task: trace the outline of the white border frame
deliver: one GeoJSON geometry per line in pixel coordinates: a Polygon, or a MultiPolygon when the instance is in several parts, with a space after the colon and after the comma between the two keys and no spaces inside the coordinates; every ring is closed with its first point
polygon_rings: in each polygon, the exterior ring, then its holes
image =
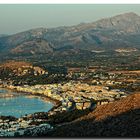
{"type": "Polygon", "coordinates": [[[0,0],[0,4],[140,4],[140,0],[0,0]]]}

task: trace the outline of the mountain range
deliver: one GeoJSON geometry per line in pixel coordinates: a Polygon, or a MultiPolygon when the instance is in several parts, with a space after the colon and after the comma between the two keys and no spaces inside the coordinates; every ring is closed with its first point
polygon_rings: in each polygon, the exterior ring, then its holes
{"type": "Polygon", "coordinates": [[[65,27],[65,26],[53,28],[41,28],[33,29],[23,32],[11,35],[0,35],[0,54],[10,55],[23,55],[27,54],[31,55],[40,54],[45,54],[54,55],[60,53],[64,54],[69,55],[69,53],[77,53],[81,51],[95,52],[96,53],[107,51],[114,51],[126,49],[133,51],[134,50],[135,51],[140,50],[140,16],[132,12],[128,13],[126,13],[118,15],[113,17],[101,19],[95,22],[89,23],[82,23],[78,25],[65,27]]]}

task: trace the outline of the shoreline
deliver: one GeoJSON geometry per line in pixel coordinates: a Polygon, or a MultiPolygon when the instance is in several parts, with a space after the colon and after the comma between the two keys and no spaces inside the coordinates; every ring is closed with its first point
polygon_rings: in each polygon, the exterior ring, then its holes
{"type": "MultiPolygon", "coordinates": [[[[47,101],[52,103],[53,104],[52,108],[47,111],[48,112],[44,111],[40,112],[36,111],[37,112],[27,114],[27,116],[16,117],[12,115],[0,115],[0,123],[2,122],[3,124],[2,129],[0,133],[0,137],[7,137],[11,136],[11,137],[15,136],[16,133],[19,133],[20,136],[24,136],[25,135],[24,133],[28,131],[29,132],[33,132],[37,130],[44,132],[44,128],[46,132],[47,131],[53,131],[51,130],[55,127],[53,125],[48,122],[50,118],[52,111],[54,114],[55,110],[55,109],[59,108],[62,104],[61,101],[54,99],[43,94],[31,92],[20,91],[17,89],[13,89],[8,86],[1,86],[0,84],[0,89],[10,90],[8,91],[12,92],[16,92],[17,95],[19,92],[19,97],[20,95],[27,96],[34,96],[40,98],[45,102],[47,101]],[[42,119],[42,115],[44,116],[42,119]],[[13,125],[12,127],[9,125],[13,125]],[[6,127],[8,128],[5,128],[6,127]]],[[[1,128],[1,124],[0,126],[1,128]]]]}
{"type": "MultiPolygon", "coordinates": [[[[31,96],[35,96],[40,98],[44,101],[46,102],[47,101],[52,103],[53,105],[53,106],[50,110],[45,113],[47,113],[54,110],[55,109],[61,105],[61,101],[54,99],[43,94],[37,93],[38,92],[34,93],[30,92],[20,91],[16,89],[13,89],[8,86],[6,86],[0,85],[1,90],[2,89],[5,89],[10,91],[15,92],[18,94],[19,93],[23,95],[31,96]]],[[[39,112],[34,112],[37,113],[39,112]]]]}

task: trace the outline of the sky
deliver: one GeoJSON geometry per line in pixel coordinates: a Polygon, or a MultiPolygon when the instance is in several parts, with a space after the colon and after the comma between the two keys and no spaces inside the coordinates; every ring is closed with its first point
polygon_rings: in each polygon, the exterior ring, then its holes
{"type": "Polygon", "coordinates": [[[39,27],[49,28],[61,26],[68,26],[89,22],[93,22],[99,19],[116,15],[129,12],[134,12],[139,15],[140,15],[140,4],[120,4],[122,5],[116,4],[66,4],[0,4],[0,34],[13,34],[27,30],[35,28],[41,28],[39,27]]]}

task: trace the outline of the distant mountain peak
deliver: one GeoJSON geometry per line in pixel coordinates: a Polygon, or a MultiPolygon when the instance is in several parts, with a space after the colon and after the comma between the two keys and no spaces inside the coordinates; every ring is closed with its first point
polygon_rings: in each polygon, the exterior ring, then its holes
{"type": "Polygon", "coordinates": [[[96,27],[105,28],[115,29],[120,30],[125,30],[125,32],[130,31],[130,32],[134,32],[138,30],[140,26],[140,16],[133,12],[128,12],[130,13],[125,13],[121,14],[108,18],[104,18],[95,22],[96,27]]]}
{"type": "Polygon", "coordinates": [[[123,49],[130,47],[139,47],[140,41],[140,16],[133,12],[129,12],[110,17],[101,19],[95,22],[89,23],[83,23],[76,25],[65,27],[67,26],[52,28],[39,28],[33,29],[23,32],[8,36],[3,38],[1,36],[0,41],[0,52],[6,52],[14,54],[23,53],[35,54],[39,53],[44,54],[44,53],[51,54],[56,54],[61,51],[65,52],[69,50],[79,49],[82,50],[96,50],[98,48],[103,48],[103,50],[114,50],[119,49],[123,47],[123,49]]]}
{"type": "Polygon", "coordinates": [[[124,13],[117,15],[117,16],[121,15],[119,16],[124,15],[128,16],[126,15],[131,16],[139,16],[134,12],[126,12],[128,13],[124,13]]]}
{"type": "Polygon", "coordinates": [[[113,17],[110,18],[113,18],[126,19],[131,19],[140,18],[140,16],[133,12],[127,12],[129,13],[125,13],[117,15],[113,17]]]}

